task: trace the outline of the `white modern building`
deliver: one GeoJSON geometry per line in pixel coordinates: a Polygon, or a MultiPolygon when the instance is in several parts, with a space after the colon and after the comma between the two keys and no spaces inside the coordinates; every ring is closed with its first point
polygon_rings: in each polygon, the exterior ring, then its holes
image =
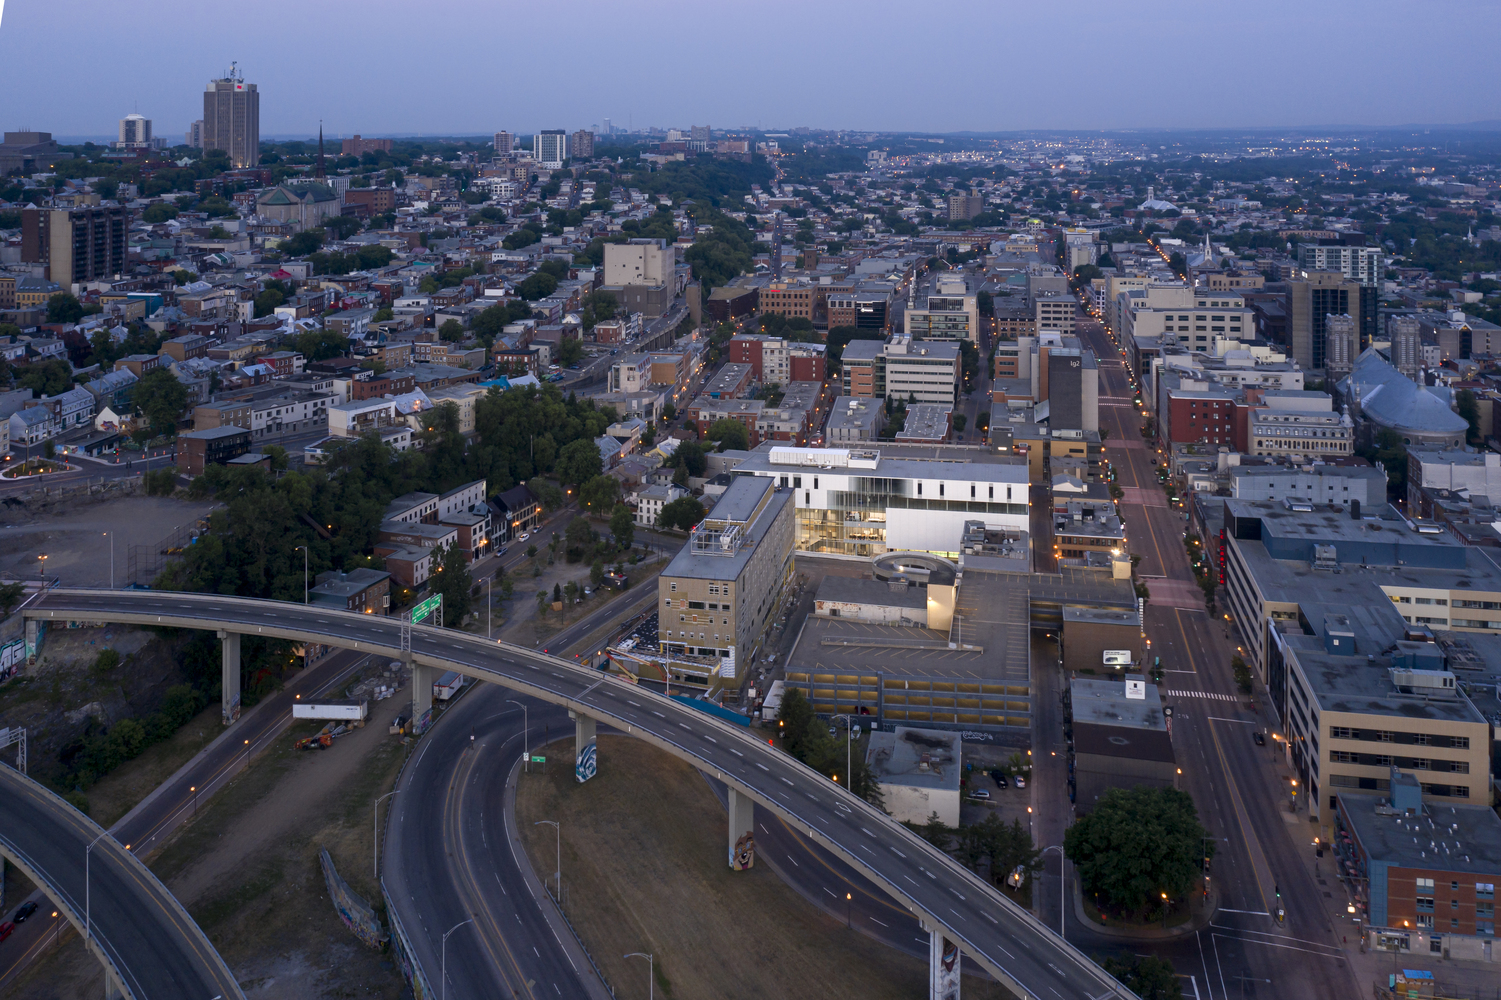
{"type": "Polygon", "coordinates": [[[563,161],[568,158],[568,137],[565,130],[544,130],[535,136],[534,151],[536,157],[545,169],[562,169],[563,161]]]}
{"type": "Polygon", "coordinates": [[[922,551],[954,558],[960,554],[966,522],[982,521],[987,529],[1024,537],[1029,525],[1028,469],[1025,463],[976,453],[968,449],[941,449],[915,446],[862,449],[782,447],[764,443],[734,470],[736,475],[766,476],[793,490],[797,524],[796,546],[799,551],[865,557],[892,551],[922,551]]]}

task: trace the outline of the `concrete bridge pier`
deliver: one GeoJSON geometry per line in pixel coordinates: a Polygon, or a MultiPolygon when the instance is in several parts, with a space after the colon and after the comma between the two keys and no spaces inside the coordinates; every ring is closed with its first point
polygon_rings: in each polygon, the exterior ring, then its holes
{"type": "Polygon", "coordinates": [[[754,803],[752,799],[738,792],[731,786],[728,790],[728,863],[730,868],[737,871],[753,867],[755,855],[754,830],[754,803]]]}
{"type": "Polygon", "coordinates": [[[924,921],[923,925],[930,935],[929,962],[929,1000],[960,1000],[961,959],[958,944],[946,938],[943,927],[929,927],[924,921]]]}
{"type": "Polygon", "coordinates": [[[239,633],[219,629],[217,634],[222,644],[221,700],[223,725],[230,725],[239,718],[241,705],[241,637],[239,633]]]}
{"type": "Polygon", "coordinates": [[[576,755],[575,775],[578,782],[582,783],[593,777],[597,771],[597,723],[593,717],[570,710],[569,715],[575,723],[576,755]]]}
{"type": "Polygon", "coordinates": [[[411,715],[412,733],[419,735],[424,732],[431,722],[431,716],[434,676],[434,669],[416,664],[408,653],[406,661],[411,670],[412,688],[412,711],[411,715]]]}

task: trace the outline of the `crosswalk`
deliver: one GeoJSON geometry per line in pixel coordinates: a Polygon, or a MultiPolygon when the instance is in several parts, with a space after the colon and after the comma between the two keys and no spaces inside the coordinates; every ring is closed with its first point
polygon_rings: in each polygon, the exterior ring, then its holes
{"type": "Polygon", "coordinates": [[[1202,691],[1174,690],[1166,690],[1167,695],[1173,697],[1200,698],[1230,702],[1239,701],[1235,696],[1219,693],[1202,691]]]}

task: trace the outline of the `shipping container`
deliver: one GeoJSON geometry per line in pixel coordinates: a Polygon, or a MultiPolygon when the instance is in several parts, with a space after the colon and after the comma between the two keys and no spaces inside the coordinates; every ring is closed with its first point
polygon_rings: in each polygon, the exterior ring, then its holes
{"type": "Polygon", "coordinates": [[[311,699],[294,701],[293,718],[302,719],[340,720],[362,722],[368,718],[368,701],[362,700],[330,699],[311,699]]]}

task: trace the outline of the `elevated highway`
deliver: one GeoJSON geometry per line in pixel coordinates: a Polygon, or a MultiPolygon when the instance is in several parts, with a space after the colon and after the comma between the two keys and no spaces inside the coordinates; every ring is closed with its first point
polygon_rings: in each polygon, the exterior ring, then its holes
{"type": "Polygon", "coordinates": [[[106,968],[106,996],[124,995],[132,1000],[198,1000],[244,998],[233,975],[200,929],[175,898],[132,852],[61,798],[7,766],[0,766],[0,854],[23,871],[46,895],[85,940],[86,947],[106,968]]]}
{"type": "Polygon", "coordinates": [[[753,832],[753,803],[768,809],[855,868],[917,917],[930,934],[930,996],[957,995],[957,974],[947,975],[960,951],[1021,997],[1039,1000],[1132,1000],[1133,994],[1084,955],[975,875],[886,815],[742,729],[629,683],[542,653],[457,632],[306,605],[223,596],[164,592],[91,591],[56,589],[33,601],[23,612],[30,621],[93,621],[217,630],[225,640],[227,667],[232,643],[237,667],[239,635],[248,634],[325,644],[408,659],[413,665],[414,719],[430,710],[432,671],[454,670],[564,707],[576,718],[579,743],[591,750],[596,720],[653,743],[723,782],[730,791],[728,859],[738,837],[753,832]]]}

